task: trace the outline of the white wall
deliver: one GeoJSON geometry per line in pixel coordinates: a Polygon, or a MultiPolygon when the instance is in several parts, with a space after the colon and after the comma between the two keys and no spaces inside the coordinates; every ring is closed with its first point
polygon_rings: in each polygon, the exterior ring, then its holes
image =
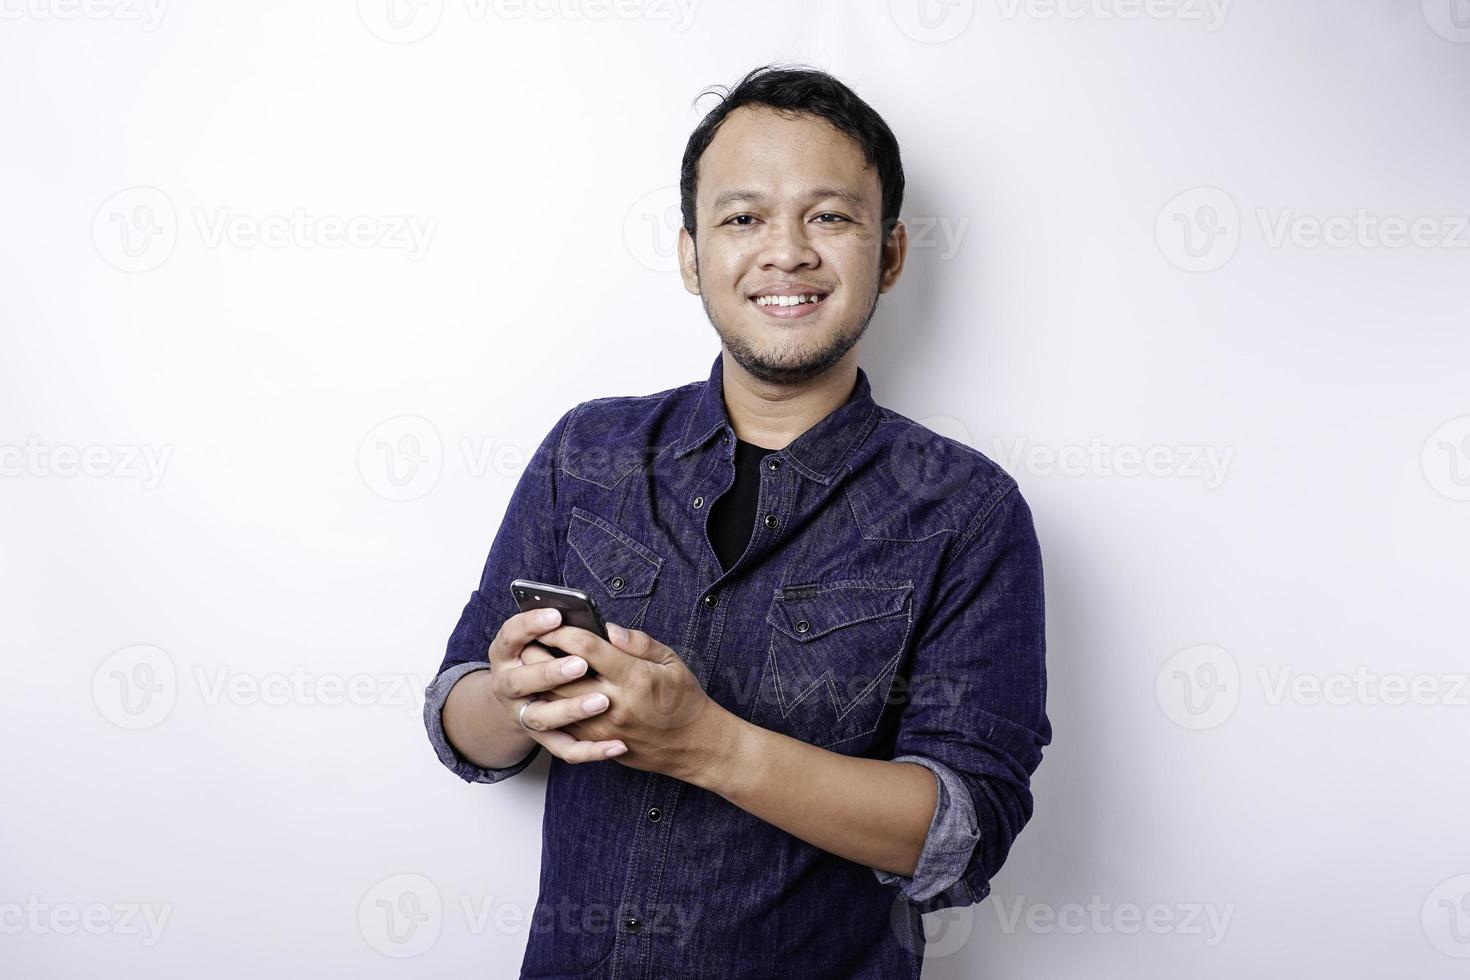
{"type": "Polygon", "coordinates": [[[916,249],[862,348],[879,401],[984,450],[1018,477],[1035,513],[1047,567],[1053,744],[1036,779],[1036,815],[982,907],[932,916],[931,977],[1462,976],[1470,950],[1465,594],[1470,537],[1469,166],[1470,9],[1463,0],[1301,0],[1207,5],[1206,0],[948,0],[836,3],[622,0],[637,18],[592,17],[593,7],[432,0],[396,30],[381,4],[2,0],[0,34],[0,463],[0,736],[0,972],[15,976],[233,977],[514,975],[536,889],[545,760],[505,785],[468,787],[439,766],[422,731],[418,700],[479,569],[524,458],[567,406],[593,396],[654,391],[703,377],[717,342],[671,270],[677,170],[696,92],[769,60],[804,61],[836,72],[887,117],[903,144],[916,249]],[[443,904],[411,942],[394,944],[377,903],[415,891],[443,904]],[[325,248],[315,228],[259,244],[296,211],[314,220],[359,218],[366,244],[325,248]],[[424,458],[412,481],[393,484],[379,441],[424,458]],[[1313,226],[1363,212],[1339,247],[1312,242],[1313,226]],[[162,232],[124,252],[116,219],[135,219],[162,232]],[[1420,219],[1427,244],[1393,247],[1394,223],[1420,219]],[[1130,449],[1152,450],[1153,475],[1118,475],[1130,449]],[[1045,464],[1050,451],[1081,465],[1065,474],[1045,464]]]}

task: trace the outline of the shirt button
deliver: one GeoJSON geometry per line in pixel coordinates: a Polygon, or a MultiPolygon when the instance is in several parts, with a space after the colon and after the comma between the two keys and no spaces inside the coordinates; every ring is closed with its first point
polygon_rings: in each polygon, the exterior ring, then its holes
{"type": "Polygon", "coordinates": [[[765,517],[765,525],[770,528],[775,528],[779,524],[777,517],[773,514],[767,514],[765,517]]]}
{"type": "Polygon", "coordinates": [[[767,461],[767,465],[770,470],[774,471],[779,469],[782,461],[774,456],[767,461]]]}
{"type": "Polygon", "coordinates": [[[646,815],[648,820],[651,822],[658,822],[662,816],[661,808],[653,807],[648,810],[646,815]]]}
{"type": "Polygon", "coordinates": [[[692,504],[694,508],[698,509],[702,507],[705,499],[701,496],[697,496],[693,499],[692,504]]]}
{"type": "Polygon", "coordinates": [[[619,591],[625,586],[625,581],[622,577],[618,576],[611,580],[610,586],[613,591],[619,591]]]}
{"type": "Polygon", "coordinates": [[[801,620],[796,623],[796,630],[801,633],[809,632],[810,626],[809,621],[801,620]]]}
{"type": "Polygon", "coordinates": [[[712,607],[717,603],[716,594],[712,593],[704,596],[703,600],[706,605],[712,607]]]}
{"type": "Polygon", "coordinates": [[[637,917],[630,917],[625,920],[624,925],[627,931],[636,933],[640,930],[642,923],[637,917]]]}

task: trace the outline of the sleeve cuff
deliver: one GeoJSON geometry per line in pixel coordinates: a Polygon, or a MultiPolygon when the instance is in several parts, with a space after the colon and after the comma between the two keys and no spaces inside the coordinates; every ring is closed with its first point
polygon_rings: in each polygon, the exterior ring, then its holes
{"type": "Polygon", "coordinates": [[[440,673],[425,690],[424,720],[429,739],[440,761],[448,768],[466,782],[495,783],[521,772],[535,759],[542,747],[538,742],[524,758],[508,767],[489,769],[479,767],[464,759],[449,741],[443,727],[442,710],[452,688],[463,677],[471,672],[490,668],[490,663],[483,661],[470,661],[451,666],[440,673]]]}
{"type": "MultiPolygon", "coordinates": [[[[980,838],[980,831],[969,791],[958,775],[948,767],[930,758],[916,755],[901,755],[891,760],[897,762],[913,762],[924,766],[934,773],[938,784],[935,810],[914,875],[910,877],[872,868],[880,883],[898,885],[900,893],[911,902],[923,903],[952,889],[961,889],[968,895],[969,888],[960,878],[973,855],[980,838]]],[[[956,895],[957,900],[965,900],[965,896],[956,895]]]]}

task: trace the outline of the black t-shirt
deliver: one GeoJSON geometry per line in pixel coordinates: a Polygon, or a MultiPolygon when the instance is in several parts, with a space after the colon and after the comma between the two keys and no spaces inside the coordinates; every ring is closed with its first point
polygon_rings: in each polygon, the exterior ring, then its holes
{"type": "Polygon", "coordinates": [[[710,538],[723,569],[727,570],[742,554],[748,543],[754,526],[761,476],[760,467],[763,457],[777,450],[759,446],[737,438],[734,456],[736,475],[732,487],[712,505],[708,525],[710,538]]]}

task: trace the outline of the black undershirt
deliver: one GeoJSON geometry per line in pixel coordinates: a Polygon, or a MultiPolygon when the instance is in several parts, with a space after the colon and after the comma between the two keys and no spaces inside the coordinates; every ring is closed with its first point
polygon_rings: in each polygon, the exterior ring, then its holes
{"type": "Polygon", "coordinates": [[[777,451],[747,442],[737,437],[734,458],[736,475],[732,487],[712,505],[708,525],[709,536],[723,569],[727,570],[743,553],[750,539],[754,524],[761,478],[760,467],[763,457],[777,451]]]}

